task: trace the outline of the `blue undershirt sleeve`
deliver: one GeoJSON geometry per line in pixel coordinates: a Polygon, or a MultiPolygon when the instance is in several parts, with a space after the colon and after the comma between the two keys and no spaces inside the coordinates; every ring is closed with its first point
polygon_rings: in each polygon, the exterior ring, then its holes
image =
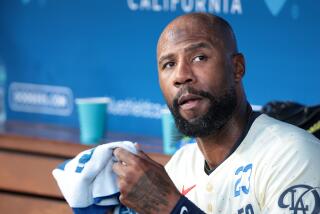
{"type": "Polygon", "coordinates": [[[185,196],[181,196],[181,197],[174,208],[171,212],[171,214],[189,214],[187,213],[194,214],[205,214],[205,212],[204,212],[192,202],[186,197],[185,196]]]}

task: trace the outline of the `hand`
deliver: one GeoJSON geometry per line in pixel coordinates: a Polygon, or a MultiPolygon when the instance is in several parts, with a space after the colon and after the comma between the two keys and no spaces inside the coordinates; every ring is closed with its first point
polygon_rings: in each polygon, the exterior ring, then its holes
{"type": "Polygon", "coordinates": [[[122,148],[118,148],[114,150],[114,154],[119,161],[113,165],[113,170],[118,176],[118,184],[120,191],[120,202],[124,205],[133,209],[140,214],[150,213],[170,213],[178,201],[181,195],[169,177],[162,165],[154,161],[143,152],[139,151],[137,155],[133,154],[122,148]]]}

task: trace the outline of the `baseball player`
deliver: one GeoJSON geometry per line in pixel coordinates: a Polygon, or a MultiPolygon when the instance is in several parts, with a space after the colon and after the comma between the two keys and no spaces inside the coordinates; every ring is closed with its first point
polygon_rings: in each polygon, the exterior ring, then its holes
{"type": "Polygon", "coordinates": [[[242,81],[245,71],[245,58],[238,50],[234,33],[229,24],[222,18],[204,13],[191,13],[176,18],[163,31],[159,39],[157,47],[158,73],[161,90],[174,117],[177,127],[183,134],[196,138],[197,143],[188,145],[176,152],[164,169],[140,151],[136,156],[120,148],[115,150],[114,155],[121,161],[113,165],[113,169],[118,176],[118,183],[120,190],[120,201],[125,205],[140,213],[232,213],[236,214],[273,213],[311,214],[320,213],[320,143],[315,137],[301,129],[271,118],[266,115],[254,113],[247,101],[242,81]]]}
{"type": "Polygon", "coordinates": [[[245,135],[238,143],[235,150],[217,167],[213,169],[207,166],[205,159],[197,144],[189,144],[176,153],[167,165],[166,169],[174,183],[181,192],[206,213],[243,213],[247,214],[258,213],[320,213],[320,164],[320,144],[316,138],[303,130],[282,122],[273,119],[265,115],[261,115],[256,118],[251,116],[245,135]]]}

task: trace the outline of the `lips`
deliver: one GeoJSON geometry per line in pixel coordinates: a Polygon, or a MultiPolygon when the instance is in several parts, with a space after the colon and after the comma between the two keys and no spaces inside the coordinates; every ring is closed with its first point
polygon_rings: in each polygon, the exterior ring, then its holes
{"type": "Polygon", "coordinates": [[[203,98],[202,96],[191,94],[187,93],[189,94],[185,94],[179,97],[181,98],[178,99],[178,103],[180,107],[187,110],[188,109],[194,108],[203,98]]]}

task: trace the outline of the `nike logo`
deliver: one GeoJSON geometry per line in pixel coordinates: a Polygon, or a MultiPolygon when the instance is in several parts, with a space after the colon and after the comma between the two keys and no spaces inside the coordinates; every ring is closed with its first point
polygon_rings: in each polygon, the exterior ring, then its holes
{"type": "Polygon", "coordinates": [[[185,195],[193,189],[196,185],[195,183],[194,185],[186,189],[184,189],[184,184],[182,188],[181,194],[185,196],[185,195]]]}

